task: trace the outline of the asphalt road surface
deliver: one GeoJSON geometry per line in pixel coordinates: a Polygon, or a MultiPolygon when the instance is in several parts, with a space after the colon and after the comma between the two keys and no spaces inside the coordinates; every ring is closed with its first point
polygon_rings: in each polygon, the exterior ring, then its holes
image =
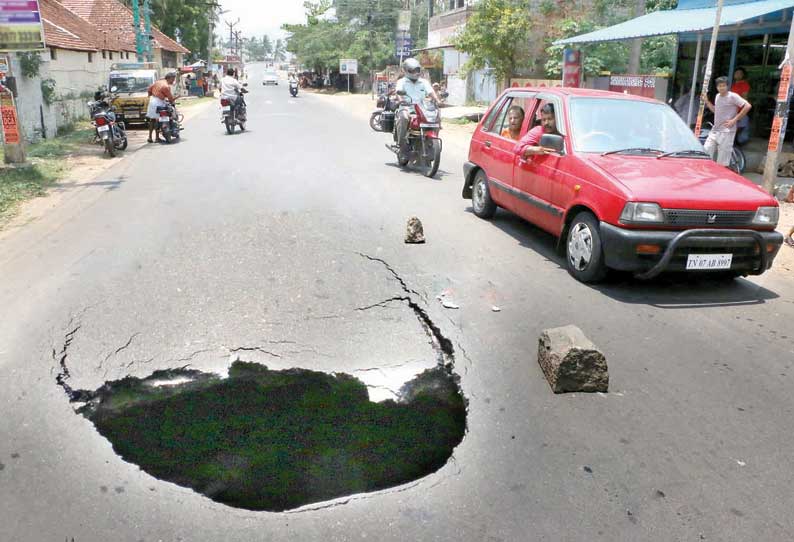
{"type": "Polygon", "coordinates": [[[491,223],[476,218],[460,195],[465,145],[446,143],[437,180],[399,169],[383,135],[373,133],[362,118],[307,92],[290,99],[286,85],[263,87],[256,69],[251,78],[248,132],[227,137],[214,104],[191,120],[179,144],[147,147],[98,178],[42,218],[0,241],[0,541],[250,541],[254,540],[633,541],[794,540],[794,366],[794,291],[790,277],[777,273],[729,283],[700,280],[640,282],[621,276],[595,288],[577,283],[566,272],[551,237],[503,211],[491,223]],[[56,380],[65,353],[73,387],[93,389],[108,381],[186,365],[202,370],[223,371],[236,356],[277,369],[293,367],[354,374],[386,396],[438,356],[438,339],[423,329],[408,302],[393,297],[409,297],[454,345],[453,363],[469,405],[467,434],[446,466],[416,482],[388,490],[310,505],[290,513],[253,512],[224,506],[186,488],[160,481],[120,458],[86,418],[77,415],[56,380]],[[611,378],[609,394],[552,394],[537,363],[537,338],[544,328],[576,324],[607,354],[611,378]],[[424,220],[426,245],[404,245],[405,222],[412,214],[424,220]],[[435,298],[444,291],[461,309],[445,309],[435,298]]]}

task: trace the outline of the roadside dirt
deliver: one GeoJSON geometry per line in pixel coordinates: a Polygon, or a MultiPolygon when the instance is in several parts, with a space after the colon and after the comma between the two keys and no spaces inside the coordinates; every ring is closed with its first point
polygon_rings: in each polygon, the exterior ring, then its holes
{"type": "MultiPolygon", "coordinates": [[[[107,182],[96,182],[97,177],[114,167],[118,167],[122,161],[133,158],[137,151],[147,145],[148,130],[140,127],[128,129],[128,148],[113,158],[107,157],[100,146],[93,144],[88,140],[75,152],[65,157],[67,174],[47,190],[47,194],[22,203],[13,217],[0,226],[0,241],[14,234],[14,232],[39,219],[68,199],[76,197],[85,190],[90,189],[114,190],[119,183],[107,182]]],[[[192,104],[183,111],[186,121],[203,111],[213,102],[192,104]]]]}

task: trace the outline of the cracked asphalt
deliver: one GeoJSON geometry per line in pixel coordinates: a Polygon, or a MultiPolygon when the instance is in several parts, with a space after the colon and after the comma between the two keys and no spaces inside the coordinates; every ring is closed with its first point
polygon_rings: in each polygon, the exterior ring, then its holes
{"type": "Polygon", "coordinates": [[[488,223],[475,218],[460,193],[466,141],[446,139],[439,181],[401,171],[363,116],[336,106],[330,97],[303,94],[292,100],[283,86],[263,88],[255,75],[251,81],[249,133],[226,137],[214,106],[192,118],[180,144],[145,148],[53,209],[0,243],[0,540],[150,541],[353,540],[579,541],[698,540],[794,540],[794,466],[790,460],[794,441],[794,293],[791,278],[778,272],[729,284],[701,280],[640,282],[620,276],[597,288],[580,285],[568,276],[549,236],[504,212],[488,223]],[[77,415],[57,379],[73,390],[97,388],[107,381],[178,367],[223,373],[234,359],[263,363],[273,369],[299,368],[356,375],[385,397],[422,369],[440,362],[452,365],[469,402],[468,433],[448,464],[432,475],[398,488],[321,503],[287,513],[250,512],[221,505],[185,488],[158,480],[119,458],[86,418],[77,415]],[[606,353],[610,370],[610,394],[553,396],[536,361],[538,336],[544,328],[575,323],[606,353]],[[414,214],[424,221],[427,245],[404,245],[405,222],[414,214]],[[461,308],[447,311],[435,297],[443,292],[461,308]],[[111,191],[101,183],[121,175],[126,183],[111,191]]]}

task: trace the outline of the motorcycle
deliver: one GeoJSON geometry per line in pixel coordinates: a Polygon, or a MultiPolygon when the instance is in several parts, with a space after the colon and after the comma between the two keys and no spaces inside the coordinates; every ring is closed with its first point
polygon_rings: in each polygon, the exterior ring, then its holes
{"type": "MultiPolygon", "coordinates": [[[[246,111],[246,105],[243,95],[249,92],[244,88],[241,91],[237,91],[237,99],[232,99],[221,96],[222,118],[222,122],[225,126],[228,134],[233,134],[236,126],[240,125],[240,132],[245,131],[245,124],[247,120],[246,111]]],[[[247,88],[247,82],[242,85],[247,88]]]]}
{"type": "MultiPolygon", "coordinates": [[[[746,156],[740,147],[736,144],[732,148],[731,161],[729,167],[730,169],[739,174],[743,173],[746,167],[746,156]]],[[[713,128],[713,124],[709,122],[705,126],[701,128],[701,132],[699,138],[700,144],[705,144],[706,141],[710,133],[713,128]]]]}
{"type": "Polygon", "coordinates": [[[289,83],[289,90],[292,97],[297,97],[298,93],[298,82],[295,80],[291,80],[289,83]]]}
{"type": "MultiPolygon", "coordinates": [[[[116,157],[116,150],[125,150],[128,145],[128,141],[124,121],[117,121],[115,109],[112,103],[115,96],[103,91],[98,91],[94,97],[94,101],[88,103],[92,124],[95,128],[95,142],[102,144],[105,152],[111,157],[116,157]]],[[[113,87],[109,90],[114,94],[117,88],[113,87]]]]}
{"type": "MultiPolygon", "coordinates": [[[[421,104],[415,103],[403,92],[397,91],[402,98],[396,115],[406,109],[411,113],[404,146],[399,145],[398,124],[394,121],[392,131],[395,144],[385,146],[397,155],[398,162],[401,167],[405,167],[410,163],[417,165],[426,177],[434,177],[439,168],[442,149],[442,140],[438,137],[441,126],[440,109],[430,100],[426,99],[421,104]]],[[[383,127],[388,127],[389,122],[384,123],[383,115],[380,122],[383,127]]]]}
{"type": "Polygon", "coordinates": [[[175,105],[167,101],[164,106],[157,106],[158,119],[161,133],[167,144],[171,143],[172,139],[179,139],[182,128],[181,124],[184,117],[176,111],[175,105]]]}

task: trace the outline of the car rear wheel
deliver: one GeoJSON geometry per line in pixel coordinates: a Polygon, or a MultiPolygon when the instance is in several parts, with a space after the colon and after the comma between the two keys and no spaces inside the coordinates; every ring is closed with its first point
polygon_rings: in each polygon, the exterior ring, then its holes
{"type": "Polygon", "coordinates": [[[474,214],[479,217],[485,219],[489,219],[494,216],[497,207],[491,198],[489,189],[487,176],[483,170],[478,170],[475,176],[472,192],[472,205],[474,214]]]}
{"type": "Polygon", "coordinates": [[[601,240],[599,223],[596,217],[590,212],[581,212],[575,216],[568,230],[566,246],[566,262],[569,273],[578,280],[584,283],[594,283],[602,280],[607,275],[607,268],[604,262],[603,249],[601,240]]]}

